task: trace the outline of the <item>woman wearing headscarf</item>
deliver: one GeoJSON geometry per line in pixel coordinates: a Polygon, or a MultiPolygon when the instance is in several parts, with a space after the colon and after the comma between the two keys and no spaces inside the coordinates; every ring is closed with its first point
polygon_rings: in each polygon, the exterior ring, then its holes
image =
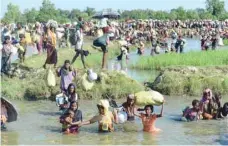
{"type": "Polygon", "coordinates": [[[56,42],[56,37],[55,30],[56,28],[55,24],[51,23],[49,24],[47,24],[47,30],[46,34],[47,44],[47,57],[44,65],[42,66],[45,68],[46,68],[46,64],[54,64],[54,67],[56,67],[57,61],[57,57],[56,42]]]}
{"type": "Polygon", "coordinates": [[[69,102],[71,102],[78,101],[78,97],[79,98],[77,93],[76,92],[76,86],[72,83],[70,84],[69,84],[68,88],[66,93],[65,93],[68,98],[69,102]]]}
{"type": "Polygon", "coordinates": [[[60,88],[62,93],[67,92],[68,87],[72,82],[74,79],[76,75],[76,71],[71,67],[73,66],[70,66],[70,62],[69,60],[65,60],[64,64],[61,68],[56,70],[57,72],[57,76],[61,78],[60,83],[60,88]]]}
{"type": "Polygon", "coordinates": [[[117,112],[118,111],[114,110],[114,114],[108,110],[109,106],[109,104],[108,100],[100,100],[100,101],[97,105],[97,109],[98,107],[99,114],[93,117],[89,120],[87,121],[83,121],[83,122],[79,124],[79,127],[83,125],[88,125],[93,123],[98,122],[98,126],[99,132],[110,132],[114,131],[113,121],[114,123],[118,123],[118,120],[116,114],[117,116],[117,112]]]}
{"type": "Polygon", "coordinates": [[[61,117],[60,118],[60,123],[63,123],[65,118],[65,114],[69,112],[69,111],[73,111],[74,112],[74,116],[72,121],[74,124],[69,127],[69,133],[77,133],[79,129],[78,123],[79,125],[82,121],[82,114],[81,110],[78,109],[78,102],[76,101],[72,101],[70,104],[69,109],[65,111],[61,117]]]}

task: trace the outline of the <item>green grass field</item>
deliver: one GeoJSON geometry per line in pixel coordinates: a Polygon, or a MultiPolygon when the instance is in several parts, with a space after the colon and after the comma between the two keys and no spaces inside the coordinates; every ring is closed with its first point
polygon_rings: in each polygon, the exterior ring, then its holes
{"type": "MultiPolygon", "coordinates": [[[[55,87],[49,88],[46,83],[47,75],[47,70],[44,70],[42,67],[46,58],[46,53],[41,55],[36,55],[26,58],[25,64],[21,67],[27,69],[34,71],[34,72],[27,74],[24,79],[19,79],[18,77],[10,78],[6,77],[8,76],[3,76],[1,82],[1,87],[2,95],[9,98],[14,99],[18,99],[22,100],[25,99],[30,100],[51,99],[55,99],[55,95],[60,92],[60,78],[56,77],[56,81],[57,85],[55,87]]],[[[79,57],[72,66],[77,70],[77,78],[73,81],[77,86],[77,91],[79,94],[81,99],[98,99],[103,98],[107,95],[114,98],[125,98],[127,94],[134,92],[143,90],[143,86],[137,82],[119,73],[113,72],[104,72],[107,74],[108,78],[99,82],[97,82],[93,89],[89,91],[85,91],[80,84],[80,79],[81,75],[87,71],[83,69],[80,56],[79,57]],[[123,86],[119,86],[121,83],[123,86]]],[[[93,68],[96,72],[101,73],[101,68],[102,52],[99,51],[99,48],[95,49],[89,45],[85,45],[84,48],[92,53],[86,59],[86,64],[88,68],[93,68]]],[[[75,54],[74,49],[58,49],[58,62],[57,66],[60,67],[63,65],[65,60],[67,59],[71,60],[75,54]]],[[[109,45],[109,59],[119,55],[120,51],[119,46],[115,43],[109,45]]],[[[131,49],[134,49],[133,45],[131,49]]]]}
{"type": "Polygon", "coordinates": [[[207,66],[224,65],[228,65],[228,50],[215,50],[217,51],[191,52],[183,54],[169,53],[171,54],[162,54],[154,57],[150,56],[141,57],[137,63],[132,65],[131,67],[136,69],[140,69],[147,70],[156,69],[158,70],[165,67],[174,66],[207,66]]]}

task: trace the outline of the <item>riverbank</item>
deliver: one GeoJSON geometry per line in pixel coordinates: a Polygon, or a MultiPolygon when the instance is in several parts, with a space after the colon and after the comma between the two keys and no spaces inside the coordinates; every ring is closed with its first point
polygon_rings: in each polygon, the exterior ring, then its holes
{"type": "MultiPolygon", "coordinates": [[[[55,97],[55,95],[59,93],[60,89],[59,90],[60,79],[56,77],[57,86],[49,88],[46,83],[47,70],[43,69],[42,66],[46,58],[46,53],[41,55],[34,55],[30,57],[26,58],[25,64],[19,67],[20,73],[19,77],[8,78],[7,76],[3,76],[1,86],[3,96],[13,99],[23,99],[32,100],[49,99],[53,100],[55,97]]],[[[93,89],[89,91],[85,91],[82,87],[80,82],[80,78],[86,71],[82,65],[80,55],[73,65],[73,66],[77,71],[77,76],[74,82],[77,86],[77,91],[81,99],[95,99],[104,98],[108,96],[116,99],[126,97],[127,94],[143,90],[144,87],[136,81],[133,80],[121,73],[117,72],[100,71],[101,65],[102,56],[102,52],[98,51],[99,49],[95,49],[88,44],[84,45],[85,50],[89,50],[91,54],[86,58],[86,64],[88,68],[93,68],[101,77],[99,81],[95,83],[95,85],[93,89]]],[[[75,54],[74,49],[58,49],[58,62],[57,66],[61,67],[66,59],[71,60],[75,54]]],[[[115,42],[109,45],[109,59],[113,58],[118,55],[119,55],[120,51],[118,43],[115,42]]],[[[137,46],[131,46],[129,50],[135,50],[137,46]]],[[[14,64],[15,67],[17,65],[17,61],[14,64]]]]}
{"type": "Polygon", "coordinates": [[[136,63],[131,65],[131,67],[135,69],[148,70],[152,70],[154,69],[159,70],[165,67],[176,66],[210,66],[227,65],[228,63],[228,57],[227,59],[228,54],[227,50],[223,49],[223,50],[210,51],[192,52],[181,54],[172,53],[166,54],[161,54],[153,57],[149,56],[142,56],[136,63]]]}
{"type": "Polygon", "coordinates": [[[227,66],[195,67],[190,66],[180,67],[170,67],[162,69],[162,70],[159,76],[153,81],[147,83],[147,86],[166,95],[178,95],[183,96],[181,95],[196,96],[201,96],[202,92],[205,88],[211,88],[213,92],[221,92],[223,95],[228,94],[228,66],[226,65],[227,66]]]}

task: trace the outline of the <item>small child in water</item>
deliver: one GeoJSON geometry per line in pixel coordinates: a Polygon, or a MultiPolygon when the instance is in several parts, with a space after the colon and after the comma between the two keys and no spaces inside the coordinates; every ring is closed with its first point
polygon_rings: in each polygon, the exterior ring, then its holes
{"type": "Polygon", "coordinates": [[[77,122],[73,123],[72,120],[73,122],[74,112],[71,110],[69,110],[64,116],[63,114],[63,118],[60,118],[60,122],[62,123],[62,132],[65,134],[73,133],[70,131],[70,127],[74,125],[76,125],[79,123],[77,122]]]}
{"type": "Polygon", "coordinates": [[[147,105],[144,107],[145,113],[144,115],[143,113],[139,114],[133,113],[137,116],[142,119],[143,127],[143,131],[148,132],[152,132],[150,133],[162,131],[160,129],[155,127],[155,122],[157,118],[162,117],[163,113],[163,105],[162,103],[161,113],[159,114],[153,114],[154,107],[152,106],[154,105],[147,105]]]}
{"type": "Polygon", "coordinates": [[[201,119],[202,115],[201,115],[202,113],[200,111],[200,104],[199,100],[196,100],[196,99],[192,101],[192,108],[187,107],[183,112],[183,114],[181,120],[184,121],[196,121],[200,119],[201,119]]]}

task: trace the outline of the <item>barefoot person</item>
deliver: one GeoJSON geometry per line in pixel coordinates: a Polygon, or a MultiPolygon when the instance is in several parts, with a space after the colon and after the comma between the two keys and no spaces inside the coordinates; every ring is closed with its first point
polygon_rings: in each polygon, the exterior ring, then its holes
{"type": "Polygon", "coordinates": [[[75,39],[76,43],[75,48],[76,53],[72,60],[71,64],[73,64],[79,55],[81,55],[81,60],[84,68],[86,68],[84,59],[85,57],[84,52],[82,46],[83,48],[83,24],[82,20],[83,21],[82,17],[79,17],[79,21],[77,25],[76,26],[76,30],[75,39]]]}
{"type": "Polygon", "coordinates": [[[142,114],[134,113],[134,114],[140,118],[142,119],[143,127],[143,131],[148,132],[157,132],[161,131],[161,130],[155,127],[155,122],[157,118],[162,117],[163,113],[163,105],[162,103],[161,113],[159,114],[152,114],[154,109],[155,108],[151,105],[146,105],[144,109],[146,114],[140,113],[142,114]]]}
{"type": "Polygon", "coordinates": [[[109,36],[107,33],[103,35],[104,36],[98,37],[95,41],[94,39],[93,45],[97,47],[101,47],[103,53],[102,64],[102,69],[105,69],[107,66],[106,67],[107,63],[108,53],[108,49],[107,47],[109,43],[109,36]]]}
{"type": "Polygon", "coordinates": [[[55,30],[57,26],[54,25],[56,24],[49,23],[51,24],[47,25],[47,31],[46,33],[47,43],[46,47],[47,45],[47,57],[44,65],[42,66],[45,68],[46,68],[46,64],[54,64],[54,67],[56,67],[57,61],[57,57],[56,42],[56,37],[55,30]]]}

